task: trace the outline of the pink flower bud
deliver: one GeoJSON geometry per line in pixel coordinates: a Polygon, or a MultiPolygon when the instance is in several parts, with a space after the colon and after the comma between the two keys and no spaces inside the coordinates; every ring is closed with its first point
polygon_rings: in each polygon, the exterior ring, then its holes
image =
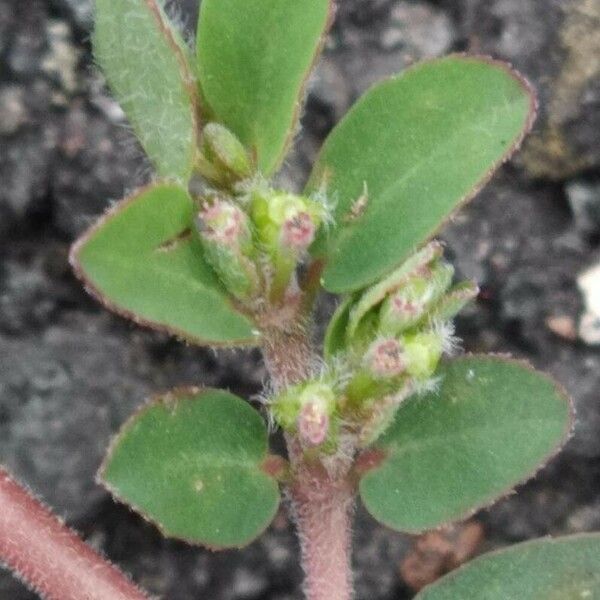
{"type": "Polygon", "coordinates": [[[406,370],[406,363],[403,346],[397,340],[393,339],[384,339],[375,341],[368,350],[365,357],[366,365],[369,370],[375,377],[384,378],[392,378],[400,375],[406,370]]]}
{"type": "Polygon", "coordinates": [[[281,235],[281,241],[283,246],[293,249],[297,251],[302,251],[308,248],[313,241],[315,236],[315,226],[311,217],[307,212],[298,212],[293,216],[285,220],[282,226],[281,235]]]}
{"type": "Polygon", "coordinates": [[[393,312],[398,318],[413,319],[417,318],[424,311],[424,303],[417,300],[407,298],[400,295],[396,295],[391,298],[391,308],[393,312]]]}
{"type": "Polygon", "coordinates": [[[302,407],[297,420],[297,425],[298,433],[302,442],[305,446],[312,447],[319,446],[326,440],[329,428],[329,416],[317,403],[309,402],[302,407]]]}
{"type": "Polygon", "coordinates": [[[245,213],[238,207],[230,203],[220,200],[210,203],[206,203],[197,216],[196,221],[196,225],[201,236],[207,240],[228,246],[239,246],[242,241],[247,237],[248,232],[245,213]]]}

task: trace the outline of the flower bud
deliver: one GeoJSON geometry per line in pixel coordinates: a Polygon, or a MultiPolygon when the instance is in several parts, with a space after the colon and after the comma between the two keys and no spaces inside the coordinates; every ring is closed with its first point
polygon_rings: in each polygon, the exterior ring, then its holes
{"type": "Polygon", "coordinates": [[[418,324],[427,314],[430,309],[443,295],[450,285],[454,272],[453,267],[445,262],[439,261],[423,269],[421,273],[410,278],[383,302],[380,314],[380,322],[379,329],[383,335],[396,335],[418,324]]]}
{"type": "Polygon", "coordinates": [[[377,340],[371,344],[364,358],[365,367],[372,376],[377,379],[390,379],[400,376],[406,369],[406,359],[403,347],[399,341],[393,338],[385,338],[377,340]]]}
{"type": "Polygon", "coordinates": [[[265,193],[253,193],[251,213],[261,243],[272,253],[286,250],[293,254],[298,254],[307,249],[314,239],[317,230],[324,218],[324,209],[314,201],[292,194],[272,191],[265,193]]]}
{"type": "Polygon", "coordinates": [[[425,273],[429,273],[429,266],[441,257],[443,249],[441,243],[433,241],[409,258],[397,269],[382,281],[367,289],[351,309],[347,331],[347,340],[351,341],[359,329],[363,320],[371,315],[376,308],[387,298],[399,290],[411,280],[417,277],[423,277],[425,273]]]}
{"type": "Polygon", "coordinates": [[[206,203],[196,217],[196,226],[203,239],[228,247],[237,249],[247,247],[251,242],[250,228],[247,216],[238,206],[225,200],[219,199],[206,203]]]}
{"type": "Polygon", "coordinates": [[[406,370],[409,375],[418,379],[426,379],[432,376],[437,368],[443,352],[444,346],[444,341],[442,332],[438,332],[432,330],[405,336],[403,339],[404,351],[406,359],[406,370]]]}
{"type": "Polygon", "coordinates": [[[252,165],[246,149],[237,137],[225,127],[216,123],[209,123],[204,127],[202,136],[203,146],[203,154],[206,159],[214,168],[218,177],[224,182],[244,179],[250,177],[252,173],[252,165]]]}
{"type": "Polygon", "coordinates": [[[305,447],[314,447],[323,444],[326,440],[329,432],[330,424],[330,418],[335,409],[335,394],[329,385],[318,382],[307,384],[299,397],[300,409],[296,424],[299,437],[305,447]]]}
{"type": "Polygon", "coordinates": [[[270,295],[272,300],[281,301],[292,280],[297,264],[314,239],[318,228],[324,219],[325,209],[315,201],[297,195],[270,190],[268,191],[256,191],[252,194],[250,211],[255,228],[257,238],[265,253],[269,257],[271,270],[270,295]]]}
{"type": "Polygon", "coordinates": [[[307,249],[314,241],[316,230],[313,220],[308,212],[298,212],[284,221],[281,232],[281,247],[288,248],[295,254],[300,254],[307,249]]]}
{"type": "Polygon", "coordinates": [[[251,259],[253,249],[250,229],[247,215],[237,206],[227,201],[218,199],[210,203],[206,203],[198,214],[195,221],[206,260],[213,268],[229,292],[236,298],[243,301],[249,300],[257,295],[259,288],[259,280],[256,268],[251,259]]]}
{"type": "Polygon", "coordinates": [[[298,434],[302,443],[306,447],[313,447],[318,446],[325,442],[329,429],[329,417],[321,407],[314,403],[308,403],[302,407],[297,422],[298,434]]]}

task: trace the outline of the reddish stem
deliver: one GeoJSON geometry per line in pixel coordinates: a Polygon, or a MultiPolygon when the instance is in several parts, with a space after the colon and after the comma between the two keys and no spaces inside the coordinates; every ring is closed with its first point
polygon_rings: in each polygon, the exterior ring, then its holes
{"type": "Polygon", "coordinates": [[[305,463],[298,466],[295,483],[290,488],[293,515],[296,522],[301,548],[302,562],[305,573],[304,589],[307,600],[349,600],[353,594],[352,574],[350,562],[351,550],[351,516],[354,503],[354,491],[345,478],[338,479],[330,478],[324,470],[312,468],[305,463]]]}
{"type": "Polygon", "coordinates": [[[148,596],[131,583],[124,574],[105,560],[85,543],[25,489],[12,479],[4,469],[0,466],[0,560],[24,580],[30,587],[47,600],[148,600],[148,596]]]}
{"type": "MultiPolygon", "coordinates": [[[[296,436],[286,436],[293,481],[288,488],[293,518],[296,524],[301,547],[302,565],[305,572],[305,582],[304,587],[307,600],[349,600],[353,595],[351,563],[351,517],[354,500],[354,492],[350,475],[351,457],[332,457],[327,469],[319,462],[307,461],[296,436]]],[[[309,378],[316,361],[313,349],[303,325],[296,322],[295,326],[287,330],[273,328],[267,332],[263,349],[266,364],[273,381],[274,390],[279,390],[309,378]]]]}

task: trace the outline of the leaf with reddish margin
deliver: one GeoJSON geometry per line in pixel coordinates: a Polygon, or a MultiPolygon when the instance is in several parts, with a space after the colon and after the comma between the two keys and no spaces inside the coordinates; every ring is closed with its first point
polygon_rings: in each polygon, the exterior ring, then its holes
{"type": "Polygon", "coordinates": [[[83,280],[87,289],[109,309],[140,324],[164,331],[193,343],[232,346],[257,343],[257,335],[253,325],[248,318],[236,310],[216,276],[204,259],[200,242],[192,228],[194,205],[188,193],[175,183],[157,183],[142,190],[118,204],[85,234],[72,248],[70,259],[77,275],[83,280]]]}
{"type": "Polygon", "coordinates": [[[285,470],[280,459],[268,455],[267,428],[261,416],[246,402],[228,392],[212,389],[189,388],[165,394],[145,406],[126,423],[112,444],[99,474],[99,479],[116,498],[126,503],[148,520],[156,524],[165,536],[208,546],[214,549],[243,546],[251,542],[269,525],[276,513],[280,497],[277,479],[273,473],[285,470]]]}
{"type": "Polygon", "coordinates": [[[480,600],[590,600],[600,598],[600,534],[593,533],[567,536],[554,539],[546,538],[529,541],[483,555],[447,575],[421,591],[414,600],[451,600],[473,598],[480,600]]]}
{"type": "Polygon", "coordinates": [[[467,356],[449,361],[439,371],[439,389],[424,396],[413,396],[400,407],[393,423],[370,449],[381,451],[386,456],[360,480],[360,493],[367,510],[379,521],[397,530],[417,533],[466,517],[476,510],[490,504],[521,482],[529,478],[559,450],[568,437],[572,423],[571,405],[566,395],[552,380],[519,361],[493,356],[467,356]]]}
{"type": "Polygon", "coordinates": [[[439,230],[449,217],[484,185],[499,166],[510,157],[532,125],[536,108],[535,95],[526,80],[506,64],[485,58],[452,55],[448,57],[418,64],[399,75],[375,86],[362,97],[330,134],[318,157],[306,190],[309,194],[325,185],[335,209],[335,226],[321,236],[312,248],[313,254],[326,260],[322,285],[331,292],[344,293],[359,289],[373,283],[392,270],[439,230]],[[361,211],[354,211],[354,205],[361,198],[361,211]]]}
{"type": "Polygon", "coordinates": [[[308,75],[323,46],[334,13],[332,0],[304,0],[300,1],[280,0],[203,0],[201,4],[197,38],[198,68],[203,97],[215,119],[230,128],[254,154],[259,168],[266,175],[271,174],[281,163],[297,130],[308,75]]]}

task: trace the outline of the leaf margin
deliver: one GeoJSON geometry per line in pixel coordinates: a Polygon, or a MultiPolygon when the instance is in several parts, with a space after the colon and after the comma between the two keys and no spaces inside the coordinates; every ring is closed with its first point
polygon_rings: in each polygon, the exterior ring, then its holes
{"type": "MultiPolygon", "coordinates": [[[[150,191],[158,185],[165,184],[170,185],[179,183],[165,179],[153,181],[137,188],[122,199],[114,203],[83,232],[71,245],[69,250],[68,261],[75,276],[81,283],[88,294],[106,310],[118,316],[139,326],[167,335],[185,343],[201,346],[220,348],[256,347],[261,345],[261,336],[256,334],[253,338],[225,341],[206,340],[190,334],[180,329],[172,327],[140,317],[133,312],[120,306],[101,291],[92,281],[85,271],[79,259],[79,254],[88,241],[124,208],[135,202],[143,195],[150,191]]],[[[222,297],[231,309],[247,319],[252,331],[258,331],[251,316],[243,311],[238,305],[223,292],[222,297]]]]}
{"type": "MultiPolygon", "coordinates": [[[[294,143],[294,139],[297,137],[303,112],[304,112],[309,90],[310,78],[325,48],[328,36],[331,31],[337,15],[338,5],[338,0],[328,0],[328,12],[318,41],[315,46],[311,62],[304,73],[297,90],[295,106],[292,111],[285,137],[282,142],[281,149],[269,169],[262,174],[269,177],[278,172],[281,168],[294,143]]],[[[203,90],[199,67],[198,66],[197,86],[199,90],[199,97],[204,99],[206,112],[214,119],[218,117],[215,110],[210,105],[203,90]]],[[[254,167],[260,170],[257,149],[251,146],[246,147],[251,156],[254,167]]],[[[202,13],[200,8],[196,36],[196,46],[194,50],[197,62],[200,62],[198,57],[199,49],[199,30],[202,13]]]]}
{"type": "MultiPolygon", "coordinates": [[[[114,451],[129,428],[144,414],[156,406],[177,403],[187,396],[198,396],[202,394],[213,392],[224,392],[243,400],[236,395],[218,388],[191,385],[193,386],[179,386],[164,392],[155,393],[139,405],[135,410],[120,426],[117,432],[112,436],[101,463],[94,478],[96,484],[108,492],[112,500],[126,507],[147,523],[155,527],[165,539],[180,541],[194,547],[203,547],[213,552],[217,552],[229,549],[242,549],[257,539],[269,528],[277,514],[282,502],[281,490],[279,490],[277,503],[272,512],[272,516],[266,524],[254,537],[237,545],[225,545],[209,544],[181,536],[177,536],[167,532],[165,527],[158,521],[148,516],[145,511],[124,498],[119,493],[106,479],[104,475],[114,451]]],[[[265,457],[260,464],[260,471],[273,480],[277,486],[283,478],[278,477],[273,466],[273,458],[276,466],[280,466],[283,457],[271,452],[268,443],[268,431],[265,424],[265,429],[267,433],[265,457]]]]}
{"type": "Polygon", "coordinates": [[[533,469],[500,494],[495,494],[487,499],[454,517],[444,521],[432,528],[399,529],[375,516],[362,498],[360,486],[365,475],[381,467],[389,455],[389,451],[385,448],[378,447],[376,441],[365,449],[357,458],[359,469],[354,469],[357,480],[358,493],[362,504],[369,515],[380,524],[393,531],[413,535],[419,535],[425,532],[439,530],[450,525],[468,520],[481,510],[485,510],[514,493],[515,489],[531,480],[551,462],[562,450],[571,439],[574,432],[576,412],[574,402],[562,384],[546,373],[534,368],[528,360],[513,357],[507,353],[491,353],[483,354],[467,353],[461,356],[445,360],[444,364],[451,362],[475,358],[482,359],[496,359],[522,368],[541,377],[551,384],[557,395],[567,405],[567,421],[560,440],[533,469]]]}
{"type": "MultiPolygon", "coordinates": [[[[165,9],[157,0],[141,0],[155,23],[166,44],[171,50],[179,67],[179,76],[183,87],[190,103],[190,113],[192,125],[191,138],[191,145],[189,150],[188,165],[189,177],[192,173],[198,147],[203,109],[200,95],[197,88],[193,67],[175,36],[175,25],[171,22],[165,9]]],[[[144,154],[148,159],[153,169],[162,179],[166,178],[147,151],[137,131],[142,128],[140,123],[135,123],[136,119],[132,118],[122,107],[121,102],[113,90],[110,80],[96,57],[95,42],[96,31],[95,26],[90,38],[92,43],[94,62],[102,74],[108,85],[111,95],[122,109],[135,134],[135,138],[142,147],[144,154]]],[[[170,175],[174,180],[183,183],[178,176],[170,175]]]]}
{"type": "Polygon", "coordinates": [[[471,565],[487,559],[492,559],[499,555],[503,555],[517,549],[540,545],[547,543],[557,543],[575,541],[582,539],[596,540],[600,545],[600,532],[594,531],[589,532],[580,532],[564,535],[557,536],[547,535],[540,537],[523,541],[480,554],[472,559],[447,573],[418,592],[413,600],[426,600],[426,594],[435,588],[439,584],[443,584],[446,580],[451,580],[458,576],[465,570],[469,569],[471,565]]]}
{"type": "MultiPolygon", "coordinates": [[[[332,131],[380,85],[401,78],[420,67],[447,59],[456,59],[484,63],[504,71],[520,86],[530,100],[527,116],[519,135],[501,156],[490,167],[467,193],[455,203],[451,210],[412,251],[417,251],[434,238],[455,218],[457,214],[483,190],[502,166],[510,160],[521,147],[525,138],[531,131],[538,115],[539,103],[537,91],[531,82],[507,60],[498,59],[485,54],[462,52],[456,52],[440,57],[435,57],[416,62],[399,73],[379,80],[366,90],[335,125],[332,131]]],[[[392,272],[409,254],[399,258],[393,265],[375,277],[361,283],[350,286],[327,286],[327,273],[332,263],[327,261],[327,257],[333,255],[337,240],[332,242],[333,237],[330,232],[329,240],[317,238],[311,249],[312,257],[326,260],[321,280],[322,287],[330,293],[347,294],[363,289],[384,278],[392,272]]],[[[326,169],[317,172],[315,168],[324,152],[329,135],[321,146],[313,163],[313,167],[302,193],[309,194],[327,185],[328,174],[326,169]]],[[[332,232],[337,229],[334,225],[332,232]]],[[[346,237],[350,232],[346,230],[346,237]]]]}

